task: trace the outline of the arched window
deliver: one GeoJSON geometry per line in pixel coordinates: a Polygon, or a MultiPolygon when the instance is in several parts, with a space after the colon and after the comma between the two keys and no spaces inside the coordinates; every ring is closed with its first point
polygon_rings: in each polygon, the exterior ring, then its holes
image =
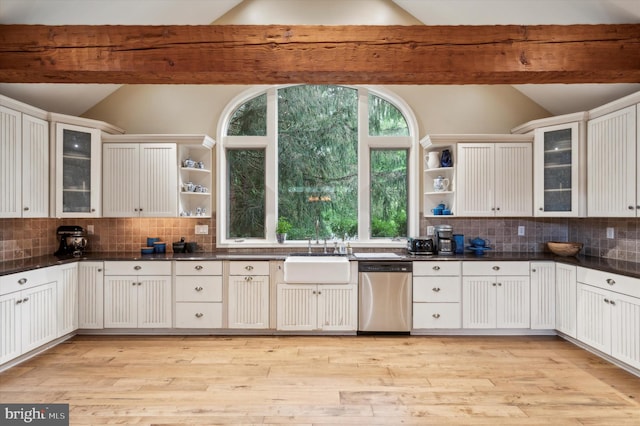
{"type": "Polygon", "coordinates": [[[373,89],[330,85],[296,85],[292,86],[254,89],[243,94],[230,103],[221,117],[217,149],[219,186],[217,221],[219,247],[275,244],[277,219],[285,219],[290,225],[287,230],[287,241],[347,239],[357,244],[403,241],[418,230],[417,179],[417,127],[411,110],[400,100],[373,89]]]}

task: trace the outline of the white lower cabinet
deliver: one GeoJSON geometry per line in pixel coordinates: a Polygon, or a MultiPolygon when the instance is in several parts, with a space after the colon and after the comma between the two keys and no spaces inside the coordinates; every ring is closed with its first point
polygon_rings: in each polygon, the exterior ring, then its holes
{"type": "Polygon", "coordinates": [[[222,281],[222,261],[176,261],[175,266],[175,328],[222,328],[222,281]]]}
{"type": "Polygon", "coordinates": [[[357,331],[357,284],[320,284],[316,285],[310,284],[277,284],[277,330],[311,330],[334,331],[357,331]]]}
{"type": "Polygon", "coordinates": [[[104,328],[172,328],[171,262],[153,262],[107,261],[105,265],[104,296],[104,328]],[[139,275],[118,275],[127,271],[136,271],[139,275]],[[143,273],[150,275],[141,275],[143,273]]]}
{"type": "Polygon", "coordinates": [[[0,339],[0,365],[53,340],[58,337],[57,316],[57,301],[56,294],[59,272],[55,267],[51,267],[22,273],[9,275],[0,277],[0,339]]]}
{"type": "Polygon", "coordinates": [[[463,328],[530,328],[530,289],[529,262],[498,262],[470,261],[463,263],[462,291],[463,309],[463,328]]]}
{"type": "Polygon", "coordinates": [[[640,280],[599,271],[590,270],[579,267],[578,272],[577,297],[577,339],[584,343],[621,361],[635,368],[640,368],[640,280]],[[622,291],[628,294],[620,293],[611,289],[622,291]]]}
{"type": "Polygon", "coordinates": [[[530,263],[531,307],[531,329],[544,329],[553,330],[556,326],[556,299],[555,262],[549,262],[539,261],[530,263]]]}
{"type": "Polygon", "coordinates": [[[443,329],[460,328],[462,324],[461,301],[461,262],[455,261],[414,261],[413,266],[413,329],[443,329]]]}
{"type": "Polygon", "coordinates": [[[556,308],[555,317],[555,329],[571,337],[576,338],[576,289],[577,285],[576,276],[576,266],[558,263],[556,265],[556,299],[555,304],[556,308]]]}
{"type": "Polygon", "coordinates": [[[57,290],[58,336],[62,336],[74,332],[78,327],[78,263],[75,262],[63,265],[57,267],[60,273],[60,278],[57,284],[57,290]]]}
{"type": "Polygon", "coordinates": [[[227,307],[229,328],[263,329],[269,328],[269,261],[229,261],[228,302],[227,307]]]}
{"type": "Polygon", "coordinates": [[[104,263],[99,261],[84,261],[78,263],[78,328],[83,329],[100,329],[104,328],[104,263]]]}

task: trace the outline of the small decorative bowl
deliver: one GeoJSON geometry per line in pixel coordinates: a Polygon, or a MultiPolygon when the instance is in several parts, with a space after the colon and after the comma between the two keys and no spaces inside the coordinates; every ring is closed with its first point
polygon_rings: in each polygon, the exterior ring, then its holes
{"type": "Polygon", "coordinates": [[[153,254],[154,252],[154,247],[142,247],[141,250],[141,254],[153,254]]]}
{"type": "Polygon", "coordinates": [[[576,256],[583,247],[583,243],[573,242],[561,242],[551,241],[547,242],[547,246],[551,252],[559,256],[576,256]]]}

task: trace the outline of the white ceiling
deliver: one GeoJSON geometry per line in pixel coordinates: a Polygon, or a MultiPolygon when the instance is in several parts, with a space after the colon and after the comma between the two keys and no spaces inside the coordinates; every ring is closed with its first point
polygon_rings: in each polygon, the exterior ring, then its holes
{"type": "MultiPolygon", "coordinates": [[[[154,25],[177,24],[188,25],[209,24],[217,20],[226,23],[223,16],[231,11],[235,19],[234,23],[259,24],[314,24],[331,25],[356,24],[385,25],[423,23],[427,25],[484,25],[601,24],[640,23],[640,0],[0,0],[0,24],[34,24],[57,25],[88,24],[154,25]]],[[[120,85],[74,84],[18,84],[0,83],[0,93],[49,111],[75,115],[80,115],[117,89],[120,85]]],[[[586,110],[634,92],[640,91],[639,84],[519,85],[513,86],[554,115],[586,110]]]]}

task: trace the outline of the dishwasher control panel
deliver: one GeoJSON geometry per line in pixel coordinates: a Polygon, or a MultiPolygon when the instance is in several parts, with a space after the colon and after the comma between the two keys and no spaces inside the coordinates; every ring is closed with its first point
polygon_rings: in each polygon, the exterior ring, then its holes
{"type": "Polygon", "coordinates": [[[374,262],[358,262],[358,271],[361,272],[412,272],[412,262],[384,262],[376,261],[374,262]]]}

